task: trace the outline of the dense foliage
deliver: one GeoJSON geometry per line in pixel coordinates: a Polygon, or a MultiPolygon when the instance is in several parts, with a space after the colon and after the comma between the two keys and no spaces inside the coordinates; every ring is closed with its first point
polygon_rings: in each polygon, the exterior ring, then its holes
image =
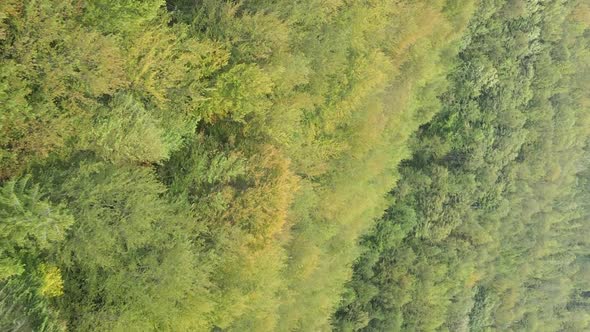
{"type": "Polygon", "coordinates": [[[588,238],[590,226],[584,213],[589,189],[587,185],[588,141],[590,130],[587,83],[590,66],[588,22],[577,19],[584,6],[553,2],[485,1],[478,9],[465,36],[457,67],[450,76],[451,88],[440,97],[443,104],[439,114],[417,132],[411,143],[413,157],[401,164],[401,180],[391,194],[392,203],[385,215],[363,239],[364,255],[356,262],[354,275],[347,288],[342,305],[335,315],[335,325],[339,330],[468,331],[584,331],[590,329],[588,306],[588,238]]]}
{"type": "Polygon", "coordinates": [[[175,331],[474,330],[582,330],[590,328],[590,259],[588,140],[590,133],[588,82],[590,71],[590,8],[582,1],[365,0],[243,0],[124,0],[0,0],[0,331],[175,331]]]}

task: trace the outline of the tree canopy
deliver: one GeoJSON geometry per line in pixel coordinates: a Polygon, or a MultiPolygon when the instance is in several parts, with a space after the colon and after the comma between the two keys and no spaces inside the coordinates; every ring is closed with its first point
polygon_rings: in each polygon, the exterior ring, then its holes
{"type": "Polygon", "coordinates": [[[584,1],[466,0],[401,1],[395,0],[242,0],[151,0],[147,1],[5,0],[0,3],[0,331],[490,331],[495,330],[582,331],[590,328],[590,263],[589,148],[590,9],[584,1]]]}

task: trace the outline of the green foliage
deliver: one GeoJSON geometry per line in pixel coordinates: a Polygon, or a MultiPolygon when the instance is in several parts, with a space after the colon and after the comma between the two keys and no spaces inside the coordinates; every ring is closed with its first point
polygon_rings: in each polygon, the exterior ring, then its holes
{"type": "Polygon", "coordinates": [[[272,91],[272,83],[270,79],[267,75],[254,65],[250,65],[238,64],[219,76],[212,90],[211,95],[206,97],[210,100],[205,105],[202,113],[207,121],[213,122],[216,116],[223,118],[228,117],[234,121],[244,122],[246,117],[267,111],[271,103],[264,97],[272,91]]]}
{"type": "Polygon", "coordinates": [[[85,24],[101,30],[107,33],[136,31],[144,26],[151,20],[155,19],[158,14],[160,9],[164,6],[165,0],[154,0],[142,1],[126,0],[122,1],[118,0],[98,0],[96,1],[90,1],[80,5],[83,12],[82,20],[85,24]]]}
{"type": "Polygon", "coordinates": [[[51,203],[37,184],[33,185],[28,176],[20,179],[7,181],[0,189],[0,330],[10,330],[63,331],[63,327],[58,317],[58,312],[49,302],[48,298],[59,296],[63,293],[60,270],[54,266],[50,266],[40,262],[50,259],[51,255],[64,239],[66,232],[74,223],[74,219],[64,205],[51,203]]]}
{"type": "Polygon", "coordinates": [[[573,311],[569,298],[576,295],[583,278],[579,273],[587,249],[573,245],[576,232],[586,233],[587,223],[578,216],[584,209],[579,198],[587,189],[575,183],[585,178],[579,173],[587,159],[588,126],[587,105],[583,107],[587,92],[580,91],[578,74],[565,68],[577,68],[584,72],[590,61],[588,50],[575,44],[587,45],[587,35],[575,28],[577,22],[567,20],[568,14],[576,12],[575,5],[552,2],[535,5],[521,1],[491,1],[480,4],[464,38],[458,65],[450,75],[451,87],[441,98],[443,108],[430,122],[420,128],[411,142],[413,157],[400,165],[401,179],[391,194],[393,203],[385,215],[361,242],[367,250],[356,263],[354,274],[340,308],[334,316],[334,326],[341,330],[466,331],[518,330],[537,331],[563,331],[588,329],[584,317],[571,324],[573,315],[587,316],[579,310],[573,311]],[[581,248],[580,252],[570,253],[571,246],[581,248]]]}
{"type": "Polygon", "coordinates": [[[95,115],[90,132],[84,133],[83,140],[85,149],[92,150],[105,159],[115,162],[155,163],[168,159],[171,151],[177,148],[180,143],[175,141],[174,135],[166,133],[160,120],[154,117],[146,110],[144,105],[129,95],[115,95],[108,109],[102,109],[95,115]]]}
{"type": "Polygon", "coordinates": [[[1,257],[0,266],[0,280],[22,273],[25,265],[24,261],[27,255],[34,255],[51,249],[55,244],[63,239],[67,229],[73,224],[74,220],[70,214],[65,210],[63,205],[54,205],[44,199],[38,185],[31,185],[29,176],[18,180],[12,180],[5,183],[0,189],[0,234],[2,240],[0,250],[1,257]]]}
{"type": "Polygon", "coordinates": [[[59,312],[56,310],[47,297],[43,296],[40,291],[42,287],[42,277],[38,271],[30,270],[19,276],[0,282],[0,328],[4,331],[32,331],[55,332],[67,331],[65,322],[59,318],[59,312]]]}
{"type": "Polygon", "coordinates": [[[183,312],[208,309],[204,307],[198,308],[199,301],[206,301],[206,291],[198,284],[206,270],[196,271],[196,263],[193,254],[199,243],[191,243],[189,235],[183,232],[188,228],[190,216],[180,211],[178,206],[167,202],[161,195],[165,190],[148,168],[135,168],[82,160],[72,160],[66,168],[53,165],[54,172],[43,175],[45,182],[52,184],[54,195],[64,198],[78,222],[60,249],[57,261],[64,274],[64,287],[63,306],[69,327],[74,330],[124,330],[132,326],[138,330],[155,329],[182,330],[190,326],[202,326],[199,317],[183,316],[183,312]]]}
{"type": "Polygon", "coordinates": [[[81,28],[70,18],[76,10],[69,1],[51,3],[44,1],[29,1],[16,5],[3,13],[9,23],[5,38],[2,43],[0,66],[2,70],[0,87],[0,99],[3,106],[0,115],[2,127],[0,135],[0,177],[4,178],[17,174],[33,161],[45,158],[52,152],[63,151],[68,141],[82,130],[80,124],[96,106],[97,98],[115,91],[126,84],[120,50],[116,47],[114,38],[81,28]]]}

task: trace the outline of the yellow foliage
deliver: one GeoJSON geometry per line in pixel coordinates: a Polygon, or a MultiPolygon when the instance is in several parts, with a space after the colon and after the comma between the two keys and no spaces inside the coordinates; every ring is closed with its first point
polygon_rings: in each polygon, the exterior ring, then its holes
{"type": "Polygon", "coordinates": [[[162,109],[173,109],[184,112],[195,112],[197,108],[204,99],[203,94],[206,87],[202,81],[227,64],[229,57],[229,52],[220,44],[210,40],[200,41],[187,37],[182,26],[173,30],[163,24],[143,31],[133,38],[133,42],[129,47],[127,53],[127,69],[133,86],[138,90],[147,92],[155,104],[162,109]]]}
{"type": "Polygon", "coordinates": [[[577,7],[572,11],[571,15],[575,21],[579,22],[586,26],[586,27],[590,26],[590,3],[582,1],[577,5],[577,7]]]}
{"type": "Polygon", "coordinates": [[[45,264],[41,264],[40,269],[41,274],[42,272],[42,285],[40,289],[41,294],[46,297],[57,297],[63,295],[63,281],[61,276],[61,272],[59,268],[55,266],[50,266],[45,264]]]}
{"type": "Polygon", "coordinates": [[[481,278],[481,273],[477,272],[478,271],[473,271],[469,276],[466,281],[466,287],[471,288],[472,288],[478,283],[481,278]]]}
{"type": "Polygon", "coordinates": [[[263,244],[274,238],[284,229],[287,218],[287,213],[293,199],[293,193],[298,189],[298,180],[289,168],[289,161],[275,147],[268,145],[262,147],[250,160],[253,184],[242,193],[235,205],[226,211],[226,217],[242,227],[255,237],[255,242],[263,244]]]}

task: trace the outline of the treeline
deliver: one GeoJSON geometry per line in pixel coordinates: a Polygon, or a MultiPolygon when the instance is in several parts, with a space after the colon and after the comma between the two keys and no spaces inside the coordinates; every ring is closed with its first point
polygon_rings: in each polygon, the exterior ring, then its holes
{"type": "Polygon", "coordinates": [[[73,331],[216,331],[327,330],[358,250],[357,238],[386,208],[385,194],[399,177],[397,163],[408,155],[407,141],[413,131],[439,109],[438,96],[446,89],[445,76],[459,47],[459,38],[474,8],[470,1],[441,0],[425,2],[382,0],[360,1],[141,1],[7,0],[0,2],[0,179],[0,330],[73,331]]]}
{"type": "Polygon", "coordinates": [[[354,266],[354,274],[334,319],[335,329],[346,331],[583,331],[590,329],[589,239],[588,208],[588,175],[590,120],[588,87],[590,63],[589,7],[585,1],[482,1],[466,32],[456,67],[449,77],[452,86],[441,96],[442,110],[429,122],[421,126],[411,141],[412,157],[400,165],[401,179],[390,195],[391,207],[362,240],[364,253],[354,266]]]}

